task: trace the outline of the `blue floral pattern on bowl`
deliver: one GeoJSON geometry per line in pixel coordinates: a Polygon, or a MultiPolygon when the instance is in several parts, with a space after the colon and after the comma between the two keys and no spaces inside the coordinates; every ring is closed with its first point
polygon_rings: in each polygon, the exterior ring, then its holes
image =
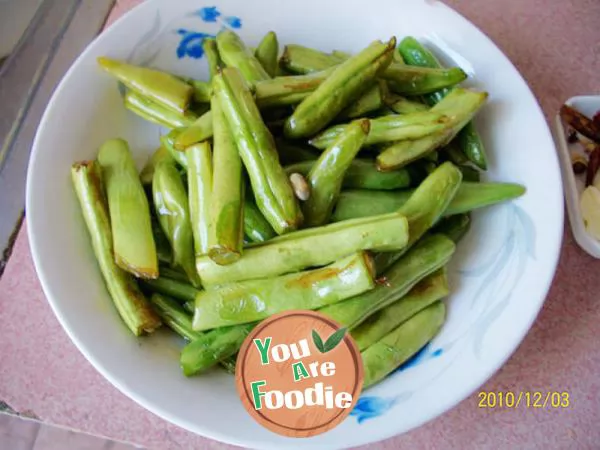
{"type": "Polygon", "coordinates": [[[159,44],[166,33],[173,33],[179,36],[179,42],[175,50],[176,55],[180,59],[186,58],[201,59],[204,55],[202,44],[205,38],[215,38],[219,31],[226,29],[238,30],[242,28],[242,19],[236,16],[225,15],[215,6],[207,6],[191,12],[183,17],[188,19],[186,25],[175,26],[174,22],[181,22],[181,16],[163,25],[158,10],[151,26],[134,47],[127,60],[133,63],[146,66],[151,65],[163,47],[159,44]],[[191,21],[198,22],[199,27],[190,24],[191,21]]]}
{"type": "MultiPolygon", "coordinates": [[[[182,37],[176,51],[178,58],[190,57],[197,59],[202,58],[204,52],[202,45],[204,39],[216,37],[216,33],[214,34],[181,28],[176,31],[182,37]]],[[[221,24],[221,29],[238,29],[242,27],[242,22],[240,18],[235,16],[223,16],[217,7],[205,7],[191,13],[190,16],[199,17],[204,23],[210,23],[221,24]]]]}

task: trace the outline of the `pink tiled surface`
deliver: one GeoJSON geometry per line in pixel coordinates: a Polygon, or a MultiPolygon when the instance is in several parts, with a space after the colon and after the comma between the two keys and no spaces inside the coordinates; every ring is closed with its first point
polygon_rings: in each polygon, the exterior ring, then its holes
{"type": "MultiPolygon", "coordinates": [[[[509,361],[482,389],[489,391],[569,391],[572,406],[565,410],[520,409],[516,410],[479,409],[477,395],[467,399],[445,415],[405,435],[369,446],[370,450],[405,448],[447,449],[517,448],[584,449],[600,448],[600,293],[600,264],[577,247],[566,224],[562,254],[554,282],[541,314],[523,343],[509,361]]],[[[138,406],[115,389],[96,372],[71,343],[53,315],[43,295],[32,264],[25,223],[18,237],[13,255],[0,282],[0,399],[18,411],[34,415],[44,421],[158,449],[223,449],[232,447],[198,437],[166,422],[138,406]]],[[[516,65],[530,85],[549,119],[568,96],[600,92],[600,0],[447,0],[448,4],[470,19],[494,40],[516,65]]],[[[119,0],[111,16],[111,21],[138,2],[119,0]]]]}

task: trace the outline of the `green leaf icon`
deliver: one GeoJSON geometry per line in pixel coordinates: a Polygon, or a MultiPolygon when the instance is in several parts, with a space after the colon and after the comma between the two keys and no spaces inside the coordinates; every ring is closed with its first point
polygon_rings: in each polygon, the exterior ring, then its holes
{"type": "Polygon", "coordinates": [[[347,330],[345,327],[341,328],[333,333],[327,340],[324,345],[324,349],[323,353],[326,353],[334,349],[342,340],[347,330]]]}
{"type": "Polygon", "coordinates": [[[320,336],[317,332],[317,331],[313,329],[312,331],[312,335],[313,341],[318,350],[322,353],[324,353],[324,345],[322,340],[320,336]]]}
{"type": "Polygon", "coordinates": [[[312,335],[313,341],[318,350],[322,353],[326,353],[334,349],[342,340],[347,330],[346,328],[341,328],[333,333],[326,341],[327,342],[323,343],[322,339],[315,329],[312,330],[312,335]]]}

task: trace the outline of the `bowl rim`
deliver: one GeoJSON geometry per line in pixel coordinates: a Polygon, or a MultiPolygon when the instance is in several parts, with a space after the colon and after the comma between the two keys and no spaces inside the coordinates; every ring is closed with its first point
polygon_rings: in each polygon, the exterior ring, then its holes
{"type": "MultiPolygon", "coordinates": [[[[555,226],[555,238],[547,244],[552,246],[552,259],[547,261],[548,269],[546,277],[540,285],[539,297],[531,307],[527,323],[511,340],[515,343],[508,347],[504,354],[498,354],[493,363],[486,364],[487,368],[478,379],[462,389],[461,395],[456,395],[453,400],[432,408],[428,418],[416,422],[405,431],[398,431],[388,426],[386,431],[378,432],[375,438],[363,440],[358,444],[348,444],[334,448],[348,448],[358,445],[373,444],[414,430],[437,419],[470,397],[475,391],[486,383],[502,368],[523,342],[544,305],[556,273],[561,253],[564,234],[564,193],[562,183],[558,188],[561,200],[558,215],[559,222],[555,226]]],[[[44,275],[37,243],[41,237],[34,234],[33,227],[28,226],[27,230],[34,266],[43,291],[55,316],[70,339],[93,367],[107,380],[122,393],[137,403],[149,412],[173,424],[202,437],[233,445],[251,448],[280,448],[280,444],[257,439],[251,442],[207,428],[200,423],[189,424],[187,420],[174,416],[160,405],[131,390],[109,371],[104,368],[103,364],[87,351],[86,347],[66,324],[65,319],[58,308],[58,304],[51,295],[51,281],[44,275]]],[[[65,89],[66,83],[81,61],[92,49],[97,40],[114,28],[127,21],[140,10],[164,0],[150,0],[136,5],[104,29],[79,55],[73,62],[56,87],[40,121],[33,143],[27,174],[26,201],[26,210],[30,215],[32,200],[31,173],[36,154],[41,151],[40,137],[47,126],[52,108],[61,91],[65,89]]],[[[476,25],[456,10],[442,2],[434,0],[415,0],[418,2],[444,9],[464,25],[473,28],[486,43],[496,49],[504,59],[503,63],[511,68],[531,97],[538,117],[542,121],[548,142],[555,149],[547,157],[553,157],[557,173],[560,177],[560,166],[555,142],[548,122],[545,117],[537,98],[520,72],[499,46],[476,25]]],[[[322,448],[332,449],[331,445],[315,442],[294,444],[290,442],[289,448],[322,448]]]]}

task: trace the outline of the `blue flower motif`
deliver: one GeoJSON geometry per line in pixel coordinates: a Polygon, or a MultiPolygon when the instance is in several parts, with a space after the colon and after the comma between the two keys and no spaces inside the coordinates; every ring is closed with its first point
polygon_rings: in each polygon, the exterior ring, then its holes
{"type": "Polygon", "coordinates": [[[208,22],[217,22],[217,18],[222,15],[221,14],[216,7],[206,7],[202,8],[195,12],[191,15],[196,15],[200,17],[203,21],[208,22]]]}
{"type": "Polygon", "coordinates": [[[429,353],[428,350],[432,343],[428,343],[419,350],[419,351],[392,372],[392,374],[403,371],[409,368],[417,365],[428,359],[439,357],[443,353],[443,349],[439,348],[429,353]]]}
{"type": "Polygon", "coordinates": [[[182,38],[176,51],[178,58],[190,57],[195,59],[199,59],[203,57],[204,53],[202,46],[203,40],[208,37],[216,38],[216,33],[228,29],[238,29],[242,27],[242,19],[236,16],[223,16],[221,12],[214,6],[202,8],[187,14],[186,17],[199,17],[203,22],[207,23],[216,24],[219,29],[218,31],[214,29],[215,27],[211,25],[213,34],[204,32],[194,31],[182,28],[175,31],[182,36],[182,38]]]}
{"type": "Polygon", "coordinates": [[[223,20],[228,26],[232,28],[237,29],[241,28],[242,24],[242,22],[240,18],[233,16],[228,16],[223,18],[223,20]]]}
{"type": "Polygon", "coordinates": [[[392,397],[386,398],[374,396],[359,397],[359,399],[350,414],[352,416],[356,416],[359,424],[368,419],[376,417],[381,415],[389,410],[397,403],[398,399],[397,397],[392,397]]]}
{"type": "Polygon", "coordinates": [[[202,45],[204,39],[210,37],[214,38],[215,35],[183,29],[178,29],[177,33],[183,36],[177,48],[176,53],[179,59],[188,56],[197,59],[201,58],[203,56],[204,52],[202,45]]]}
{"type": "Polygon", "coordinates": [[[440,356],[443,352],[443,349],[441,348],[438,349],[432,352],[431,357],[436,357],[440,356]]]}

